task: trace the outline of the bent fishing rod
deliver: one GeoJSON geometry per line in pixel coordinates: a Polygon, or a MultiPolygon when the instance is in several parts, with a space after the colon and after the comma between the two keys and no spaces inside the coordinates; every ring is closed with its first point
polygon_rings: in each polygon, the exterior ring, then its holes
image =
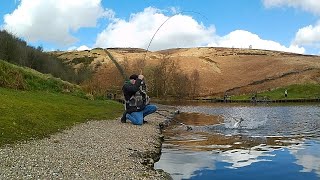
{"type": "MultiPolygon", "coordinates": [[[[208,19],[207,17],[200,13],[195,11],[191,11],[187,10],[188,11],[184,11],[178,12],[167,18],[157,29],[153,35],[149,42],[146,50],[145,53],[143,60],[145,61],[146,57],[152,42],[156,35],[163,25],[169,21],[172,18],[177,15],[184,13],[194,13],[202,16],[203,18],[208,19]]],[[[107,49],[104,50],[108,56],[115,65],[116,67],[119,71],[125,81],[128,80],[128,77],[125,72],[123,68],[112,55],[107,49]]],[[[142,70],[141,68],[140,74],[142,74],[142,70]]]]}
{"type": "MultiPolygon", "coordinates": [[[[114,57],[112,56],[110,52],[105,49],[104,51],[105,51],[108,56],[115,65],[117,69],[118,69],[122,76],[124,80],[127,80],[128,79],[127,75],[126,75],[124,70],[114,57]]],[[[192,130],[192,127],[189,126],[183,123],[178,121],[173,118],[168,118],[174,121],[179,124],[187,127],[187,130],[192,130]]],[[[159,109],[156,113],[166,118],[167,118],[169,117],[165,115],[159,112],[158,113],[159,109]]],[[[178,110],[174,112],[176,113],[174,114],[178,114],[181,112],[178,110]]]]}
{"type": "Polygon", "coordinates": [[[157,29],[153,35],[147,47],[145,55],[143,59],[145,60],[151,44],[154,38],[162,26],[168,21],[175,16],[183,13],[194,13],[200,15],[206,19],[207,21],[208,19],[208,18],[202,14],[200,13],[199,12],[186,10],[187,11],[184,11],[178,12],[172,15],[165,20],[157,29]]]}
{"type": "Polygon", "coordinates": [[[124,80],[124,81],[128,80],[128,77],[125,72],[121,65],[117,62],[117,61],[111,54],[107,49],[104,50],[105,52],[111,60],[115,65],[117,69],[118,69],[124,80]]]}

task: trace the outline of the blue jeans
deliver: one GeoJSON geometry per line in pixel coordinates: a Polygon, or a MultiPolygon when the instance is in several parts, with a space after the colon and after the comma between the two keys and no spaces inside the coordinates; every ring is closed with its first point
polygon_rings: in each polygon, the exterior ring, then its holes
{"type": "Polygon", "coordinates": [[[130,120],[133,123],[131,124],[138,125],[142,125],[143,123],[143,121],[144,117],[150,114],[155,112],[157,110],[157,106],[153,105],[148,105],[141,111],[137,112],[133,112],[129,114],[126,114],[126,118],[130,120]]]}

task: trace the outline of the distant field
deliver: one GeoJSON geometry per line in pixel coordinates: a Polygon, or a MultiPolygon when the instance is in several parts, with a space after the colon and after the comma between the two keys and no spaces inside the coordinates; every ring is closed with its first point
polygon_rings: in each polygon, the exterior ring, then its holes
{"type": "MultiPolygon", "coordinates": [[[[292,85],[285,87],[279,88],[274,90],[257,93],[257,98],[260,99],[266,98],[267,99],[273,100],[290,99],[305,99],[320,98],[320,84],[298,84],[296,85],[292,85]],[[286,89],[288,93],[288,98],[285,98],[284,93],[286,89]]],[[[248,94],[250,95],[234,96],[233,95],[232,99],[237,100],[246,100],[251,99],[251,97],[255,94],[248,94]]]]}
{"type": "Polygon", "coordinates": [[[70,127],[75,124],[85,122],[89,120],[107,120],[119,117],[123,109],[122,104],[113,101],[93,100],[94,101],[74,96],[66,95],[59,93],[51,93],[40,91],[22,91],[0,88],[0,113],[1,111],[0,120],[0,146],[18,141],[26,140],[45,137],[49,135],[70,127]]]}

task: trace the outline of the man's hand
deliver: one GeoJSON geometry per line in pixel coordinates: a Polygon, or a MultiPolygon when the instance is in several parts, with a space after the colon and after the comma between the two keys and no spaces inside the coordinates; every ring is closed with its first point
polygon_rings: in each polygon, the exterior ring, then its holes
{"type": "Polygon", "coordinates": [[[139,76],[138,74],[138,79],[144,80],[142,79],[144,79],[144,76],[140,74],[139,76]]]}

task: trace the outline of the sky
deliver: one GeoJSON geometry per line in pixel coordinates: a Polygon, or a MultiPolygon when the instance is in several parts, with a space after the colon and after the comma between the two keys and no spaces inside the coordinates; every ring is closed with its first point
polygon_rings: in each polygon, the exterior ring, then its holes
{"type": "Polygon", "coordinates": [[[125,47],[149,49],[153,51],[172,48],[197,47],[225,47],[263,49],[309,54],[320,55],[320,0],[195,0],[67,0],[0,0],[0,29],[5,30],[26,41],[30,46],[41,47],[46,51],[61,50],[82,50],[96,48],[125,47]]]}

